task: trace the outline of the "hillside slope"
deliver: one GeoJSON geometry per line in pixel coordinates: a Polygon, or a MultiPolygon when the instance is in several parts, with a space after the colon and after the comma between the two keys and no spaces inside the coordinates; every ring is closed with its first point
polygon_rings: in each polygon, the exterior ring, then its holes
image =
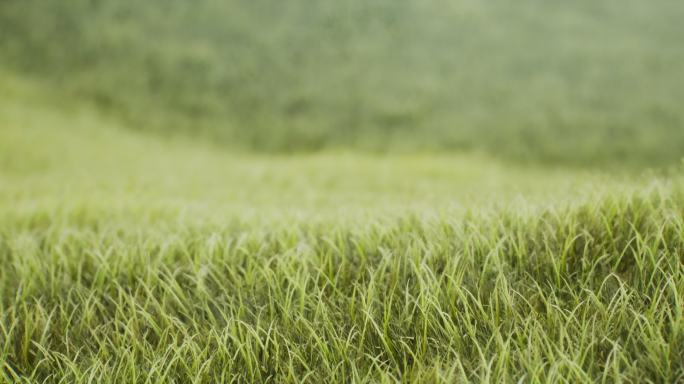
{"type": "Polygon", "coordinates": [[[67,96],[87,100],[139,130],[155,131],[165,136],[175,131],[205,137],[229,147],[271,152],[307,151],[325,148],[346,148],[380,151],[442,150],[449,152],[466,149],[482,150],[507,159],[574,164],[668,165],[679,161],[684,150],[684,113],[679,102],[684,99],[684,49],[682,45],[684,7],[680,1],[558,1],[526,0],[513,3],[502,1],[387,0],[330,2],[258,0],[203,1],[70,1],[8,0],[0,3],[0,66],[48,81],[67,96]]]}
{"type": "Polygon", "coordinates": [[[483,156],[328,154],[284,156],[234,154],[202,142],[167,140],[132,130],[79,103],[58,102],[40,84],[0,77],[0,256],[0,382],[146,383],[151,382],[437,382],[679,382],[684,380],[684,259],[684,195],[680,178],[651,175],[624,177],[584,171],[506,165],[483,156]]]}
{"type": "Polygon", "coordinates": [[[346,152],[333,152],[284,156],[233,152],[200,140],[189,140],[177,137],[164,138],[130,129],[96,109],[71,100],[58,100],[59,92],[46,91],[42,83],[23,80],[13,76],[0,76],[0,90],[5,96],[0,108],[0,206],[12,210],[23,205],[35,207],[42,201],[47,207],[91,203],[101,207],[132,206],[158,210],[199,209],[202,214],[239,216],[290,212],[305,216],[334,216],[342,212],[368,213],[451,212],[529,202],[534,205],[567,204],[605,194],[627,193],[642,186],[648,178],[629,173],[619,176],[596,170],[573,170],[561,168],[507,165],[484,155],[408,154],[377,155],[346,152]]]}

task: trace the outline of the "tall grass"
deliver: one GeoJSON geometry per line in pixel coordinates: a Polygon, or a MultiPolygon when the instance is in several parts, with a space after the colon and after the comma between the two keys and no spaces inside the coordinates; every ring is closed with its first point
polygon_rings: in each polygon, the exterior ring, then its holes
{"type": "Polygon", "coordinates": [[[418,214],[391,222],[365,222],[347,226],[334,222],[310,226],[303,222],[258,228],[211,225],[196,227],[177,222],[168,226],[136,227],[125,221],[80,221],[77,215],[67,222],[36,211],[32,219],[2,221],[0,235],[1,284],[0,357],[5,382],[440,382],[588,382],[675,382],[684,380],[684,281],[682,197],[675,193],[659,191],[593,202],[566,209],[547,209],[541,214],[526,214],[520,209],[487,215],[473,213],[461,218],[421,218],[418,214]]]}
{"type": "Polygon", "coordinates": [[[548,166],[548,162],[673,164],[682,154],[680,46],[679,3],[659,0],[660,7],[641,2],[537,1],[371,1],[325,2],[260,0],[133,2],[0,0],[0,286],[0,383],[427,382],[684,382],[684,180],[679,170],[643,174],[548,166]],[[272,152],[330,147],[411,152],[380,155],[343,150],[305,155],[237,153],[236,147],[272,152]],[[220,146],[172,134],[185,129],[225,141],[220,146]],[[487,151],[506,158],[543,160],[545,165],[516,165],[489,158],[487,151]],[[435,154],[432,150],[483,149],[481,153],[435,154]]]}

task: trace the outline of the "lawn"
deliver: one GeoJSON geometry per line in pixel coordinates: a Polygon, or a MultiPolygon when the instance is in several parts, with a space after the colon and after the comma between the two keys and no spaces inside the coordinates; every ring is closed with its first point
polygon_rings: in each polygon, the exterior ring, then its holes
{"type": "Polygon", "coordinates": [[[71,1],[0,0],[0,383],[539,383],[684,383],[684,44],[684,2],[673,0],[343,0],[163,0],[71,1]]]}
{"type": "Polygon", "coordinates": [[[684,380],[684,263],[684,204],[679,171],[661,172],[613,171],[508,164],[481,154],[367,154],[339,152],[287,156],[232,152],[207,143],[135,132],[89,106],[53,102],[32,83],[5,77],[1,86],[7,97],[0,107],[0,355],[4,382],[465,382],[551,382],[674,382],[684,380]]]}

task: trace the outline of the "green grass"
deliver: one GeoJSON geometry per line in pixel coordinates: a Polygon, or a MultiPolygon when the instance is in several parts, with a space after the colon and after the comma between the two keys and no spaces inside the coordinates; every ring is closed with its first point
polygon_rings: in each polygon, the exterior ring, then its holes
{"type": "Polygon", "coordinates": [[[235,153],[208,144],[135,132],[91,107],[65,101],[58,103],[37,84],[2,75],[0,89],[5,96],[0,106],[0,297],[0,380],[7,382],[121,383],[198,382],[680,382],[684,381],[684,190],[680,171],[620,174],[591,170],[505,164],[482,154],[365,154],[337,152],[293,156],[235,153]]]}
{"type": "Polygon", "coordinates": [[[3,229],[2,330],[4,373],[7,382],[23,378],[70,382],[228,382],[355,382],[398,381],[443,382],[468,381],[585,382],[589,381],[672,382],[684,380],[684,344],[682,238],[681,201],[656,194],[622,201],[604,201],[568,211],[550,211],[537,218],[506,212],[487,218],[425,220],[414,217],[390,223],[368,223],[351,229],[337,224],[310,226],[303,222],[271,227],[265,231],[209,225],[197,228],[180,223],[164,229],[132,229],[127,225],[91,222],[75,217],[34,216],[32,222],[3,229]]]}
{"type": "Polygon", "coordinates": [[[681,1],[413,0],[278,1],[274,0],[178,1],[0,0],[0,383],[199,383],[232,382],[313,383],[414,382],[418,383],[519,382],[684,383],[684,111],[683,7],[681,1]]]}

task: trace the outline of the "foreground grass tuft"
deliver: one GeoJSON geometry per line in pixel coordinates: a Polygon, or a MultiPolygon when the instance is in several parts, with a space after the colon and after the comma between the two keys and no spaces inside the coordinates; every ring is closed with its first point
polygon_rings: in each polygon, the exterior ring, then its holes
{"type": "Polygon", "coordinates": [[[437,219],[414,215],[389,223],[307,225],[303,223],[264,228],[210,226],[198,228],[180,223],[145,228],[54,217],[2,222],[0,234],[0,314],[0,371],[5,382],[395,382],[521,381],[526,382],[675,382],[684,380],[684,217],[684,199],[675,194],[659,192],[603,200],[565,209],[527,215],[520,210],[437,219]]]}

